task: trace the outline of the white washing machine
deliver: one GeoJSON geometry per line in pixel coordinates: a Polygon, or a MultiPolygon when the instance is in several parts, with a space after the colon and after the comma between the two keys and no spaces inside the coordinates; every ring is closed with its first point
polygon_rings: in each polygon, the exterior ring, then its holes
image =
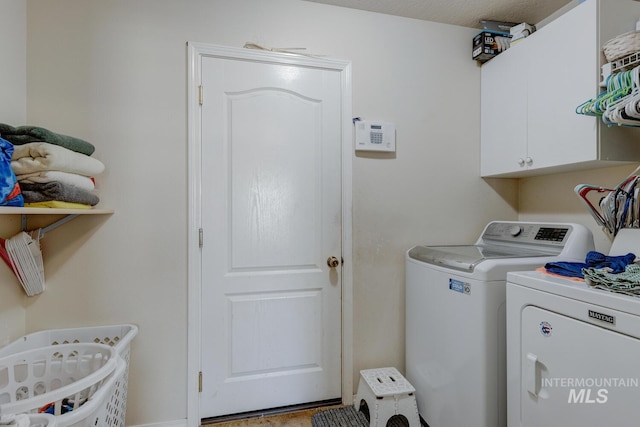
{"type": "MultiPolygon", "coordinates": [[[[640,425],[638,413],[640,401],[640,299],[590,287],[584,283],[554,277],[538,272],[508,273],[507,293],[508,427],[532,427],[565,426],[600,427],[604,426],[633,427],[640,425]]],[[[622,229],[612,244],[610,255],[640,254],[640,229],[622,229]]]]}
{"type": "Polygon", "coordinates": [[[504,427],[506,423],[506,362],[505,291],[507,271],[532,270],[552,260],[567,260],[582,261],[588,251],[594,248],[592,233],[583,225],[495,221],[488,224],[474,245],[417,246],[406,252],[406,377],[416,389],[416,398],[420,415],[429,427],[504,427]]]}

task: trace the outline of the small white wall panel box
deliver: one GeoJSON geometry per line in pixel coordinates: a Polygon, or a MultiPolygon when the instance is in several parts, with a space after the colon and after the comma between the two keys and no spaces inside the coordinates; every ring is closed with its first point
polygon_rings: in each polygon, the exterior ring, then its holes
{"type": "Polygon", "coordinates": [[[371,151],[394,152],[396,148],[395,137],[395,124],[383,122],[365,121],[358,121],[355,123],[356,131],[355,135],[356,140],[355,149],[358,151],[371,151]]]}

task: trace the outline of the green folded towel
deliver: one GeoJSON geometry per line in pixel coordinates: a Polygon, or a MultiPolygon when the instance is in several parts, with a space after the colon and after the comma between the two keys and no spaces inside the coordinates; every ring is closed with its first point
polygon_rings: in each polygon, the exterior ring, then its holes
{"type": "Polygon", "coordinates": [[[0,136],[15,145],[20,145],[28,143],[41,141],[61,146],[70,150],[90,156],[95,151],[95,147],[90,143],[81,139],[56,133],[41,127],[31,126],[24,126],[16,127],[6,124],[0,123],[0,136]]]}

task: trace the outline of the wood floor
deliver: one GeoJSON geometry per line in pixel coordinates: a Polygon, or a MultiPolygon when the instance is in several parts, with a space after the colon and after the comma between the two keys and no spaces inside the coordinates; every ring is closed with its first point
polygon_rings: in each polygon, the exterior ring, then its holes
{"type": "Polygon", "coordinates": [[[340,405],[335,406],[330,406],[291,412],[282,414],[254,417],[243,419],[219,422],[207,422],[203,421],[202,425],[208,427],[254,427],[258,426],[263,427],[312,427],[311,418],[313,414],[323,410],[340,407],[340,405]]]}

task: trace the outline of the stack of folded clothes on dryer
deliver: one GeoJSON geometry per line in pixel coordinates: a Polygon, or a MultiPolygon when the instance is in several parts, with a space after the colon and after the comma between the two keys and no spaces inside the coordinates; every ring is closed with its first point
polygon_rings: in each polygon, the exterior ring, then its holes
{"type": "Polygon", "coordinates": [[[99,203],[99,198],[96,193],[94,177],[102,173],[105,168],[104,164],[91,156],[95,149],[93,145],[81,139],[55,133],[41,127],[29,126],[14,127],[0,123],[0,136],[14,145],[11,166],[16,176],[23,195],[26,207],[79,208],[89,209],[99,203]]]}
{"type": "Polygon", "coordinates": [[[640,266],[638,257],[633,253],[617,256],[608,256],[596,251],[591,251],[586,254],[585,262],[567,262],[559,261],[547,263],[540,271],[553,275],[557,275],[585,282],[592,287],[618,293],[640,297],[640,266]]]}

